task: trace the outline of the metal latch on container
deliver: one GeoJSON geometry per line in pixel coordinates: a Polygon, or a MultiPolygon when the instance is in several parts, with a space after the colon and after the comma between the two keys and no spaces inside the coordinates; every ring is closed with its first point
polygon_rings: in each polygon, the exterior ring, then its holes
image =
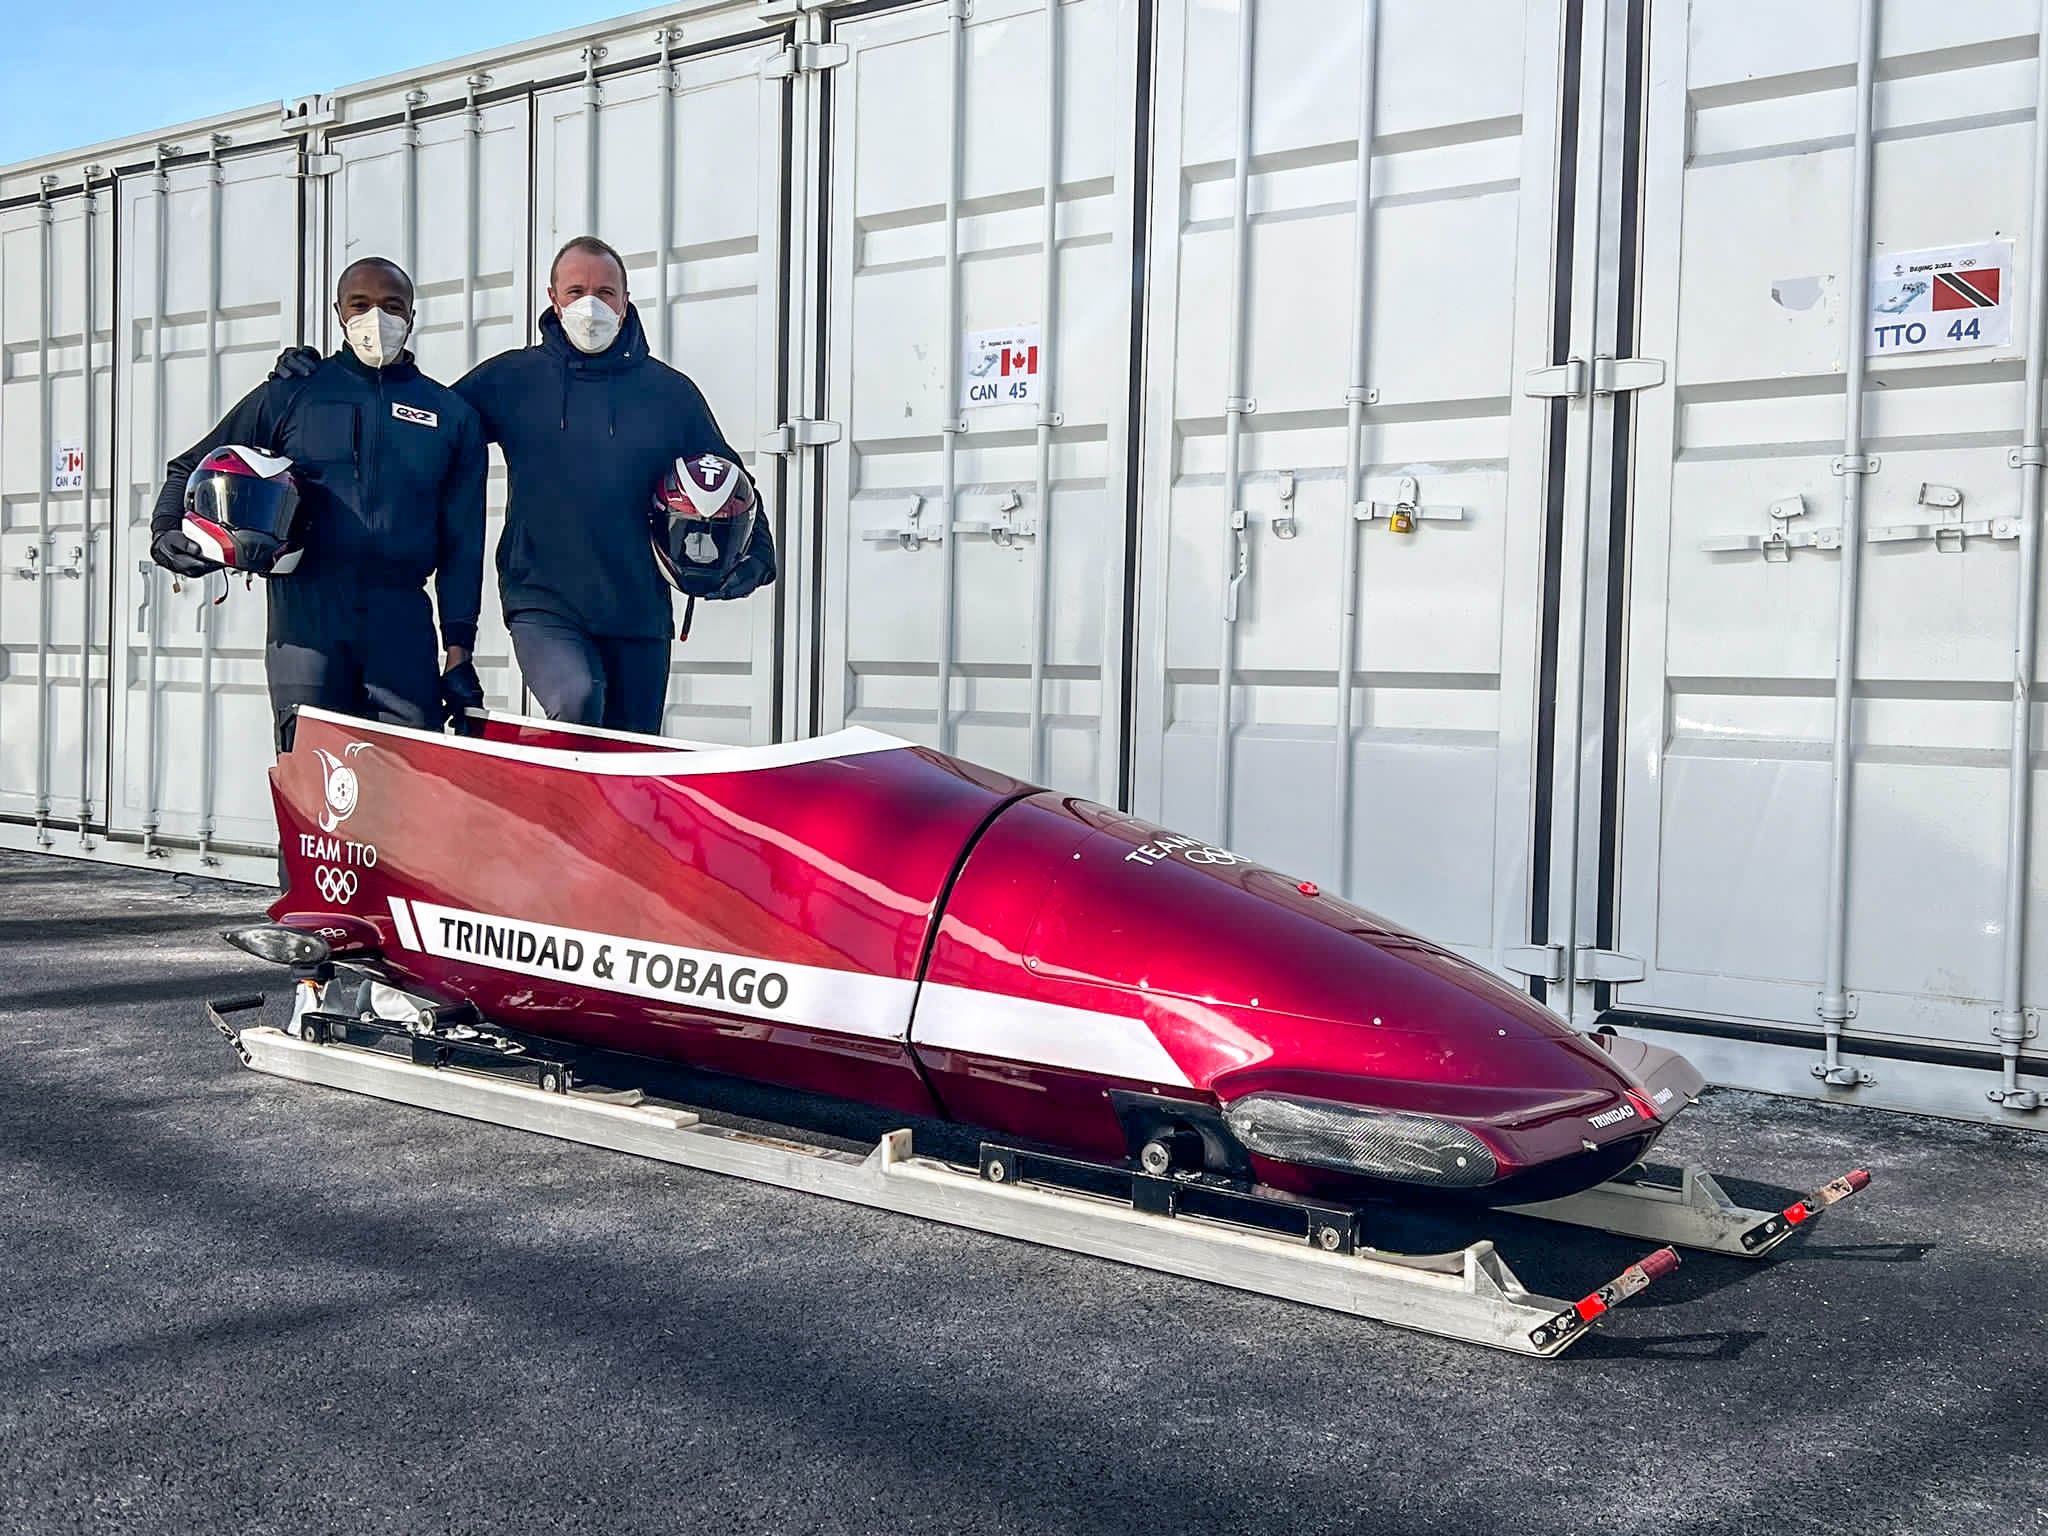
{"type": "Polygon", "coordinates": [[[985,535],[998,547],[1015,548],[1019,539],[1036,536],[1035,520],[1015,516],[1023,505],[1021,493],[1014,488],[1007,492],[998,506],[995,518],[989,521],[955,521],[951,529],[959,535],[985,535]]]}
{"type": "Polygon", "coordinates": [[[1962,553],[1968,537],[1988,537],[1994,540],[2013,540],[2019,538],[2019,519],[2009,516],[1967,519],[1963,515],[1964,494],[1958,487],[1922,482],[1916,499],[1918,504],[1943,513],[1939,520],[1874,526],[1868,530],[1868,542],[1879,543],[1932,539],[1939,552],[1962,553]]]}
{"type": "Polygon", "coordinates": [[[1700,541],[1699,547],[1706,552],[1761,552],[1766,560],[1773,563],[1787,561],[1793,548],[1840,549],[1841,531],[1838,526],[1794,529],[1790,520],[1805,516],[1807,509],[1803,495],[1794,495],[1772,502],[1768,508],[1770,527],[1768,533],[1759,533],[1713,536],[1700,541]]]}
{"type": "Polygon", "coordinates": [[[1587,394],[1589,386],[1594,397],[1630,392],[1662,385],[1667,374],[1664,361],[1650,358],[1619,359],[1597,355],[1589,364],[1582,358],[1568,358],[1565,362],[1531,371],[1525,379],[1525,394],[1538,398],[1576,398],[1587,394]]]}
{"type": "MultiPolygon", "coordinates": [[[[1582,949],[1577,952],[1579,981],[1626,982],[1644,980],[1646,967],[1640,958],[1605,949],[1582,949]]],[[[1564,976],[1564,946],[1559,943],[1516,947],[1503,951],[1501,961],[1504,968],[1529,977],[1550,982],[1560,982],[1564,976]]]]}
{"type": "Polygon", "coordinates": [[[842,425],[834,421],[799,417],[784,423],[760,438],[758,442],[759,452],[785,456],[805,447],[822,446],[838,442],[842,435],[842,425]]]}
{"type": "Polygon", "coordinates": [[[761,67],[761,74],[764,79],[783,79],[845,65],[850,59],[850,47],[847,43],[805,42],[788,46],[765,59],[761,67]]]}
{"type": "Polygon", "coordinates": [[[300,152],[298,165],[288,174],[295,179],[315,179],[333,175],[342,169],[342,156],[337,153],[300,152]]]}
{"type": "Polygon", "coordinates": [[[1412,533],[1417,520],[1464,521],[1465,509],[1461,506],[1422,503],[1419,478],[1412,476],[1402,476],[1386,482],[1373,482],[1380,494],[1373,494],[1369,487],[1368,499],[1354,505],[1352,515],[1358,521],[1370,522],[1384,518],[1395,533],[1412,533]]]}
{"type": "Polygon", "coordinates": [[[949,526],[936,521],[926,525],[922,516],[927,504],[924,495],[913,493],[906,522],[901,525],[864,528],[858,534],[863,541],[895,545],[914,552],[929,544],[941,544],[949,536],[985,536],[1000,547],[1017,548],[1018,540],[1036,536],[1036,521],[1015,516],[1023,505],[1021,493],[1012,488],[999,504],[995,518],[989,521],[954,520],[949,526]]]}
{"type": "Polygon", "coordinates": [[[1229,517],[1229,531],[1232,542],[1231,570],[1224,592],[1224,621],[1234,625],[1239,620],[1239,595],[1249,571],[1248,513],[1243,510],[1234,510],[1229,517]]]}

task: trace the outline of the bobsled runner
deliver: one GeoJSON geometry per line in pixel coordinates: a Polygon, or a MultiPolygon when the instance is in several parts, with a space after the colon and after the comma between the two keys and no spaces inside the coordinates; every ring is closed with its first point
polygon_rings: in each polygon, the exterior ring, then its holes
{"type": "Polygon", "coordinates": [[[1739,1208],[1697,1167],[1660,1180],[1642,1157],[1704,1084],[1682,1057],[1608,1034],[1582,1036],[1518,991],[1443,947],[1223,848],[865,729],[763,748],[703,746],[477,712],[470,737],[447,737],[305,709],[273,777],[286,885],[264,924],[225,937],[294,971],[296,1004],[285,1028],[231,1026],[260,996],[211,1004],[211,1020],[258,1070],[1204,1279],[1534,1355],[1554,1355],[1679,1262],[1674,1247],[1761,1258],[1812,1216],[1868,1184],[1861,1169],[1776,1212],[1739,1208]],[[911,1154],[909,1131],[892,1132],[867,1156],[710,1124],[684,1106],[643,1104],[640,1090],[570,1092],[583,1047],[651,1057],[982,1129],[976,1169],[911,1154]],[[1529,1293],[1486,1240],[1449,1254],[1405,1255],[1366,1245],[1364,1202],[1385,1195],[1465,1201],[1664,1243],[1576,1304],[1529,1293]]]}
{"type": "Polygon", "coordinates": [[[651,1057],[979,1127],[1077,1157],[1201,1169],[1324,1199],[1394,1192],[1512,1204],[1559,1197],[1602,1183],[1639,1161],[1703,1082],[1680,1056],[1612,1036],[1584,1037],[1514,987],[1439,945],[1228,850],[863,728],[762,748],[704,747],[493,716],[473,738],[436,735],[307,710],[273,776],[286,885],[270,916],[406,992],[473,1007],[491,1026],[651,1057]]]}

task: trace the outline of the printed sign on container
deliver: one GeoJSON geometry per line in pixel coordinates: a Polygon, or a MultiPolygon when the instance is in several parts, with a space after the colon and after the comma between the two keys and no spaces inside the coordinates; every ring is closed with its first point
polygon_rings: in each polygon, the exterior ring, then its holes
{"type": "Polygon", "coordinates": [[[967,332],[963,338],[961,410],[1036,403],[1042,399],[1041,328],[1036,324],[1011,326],[967,332]]]}
{"type": "Polygon", "coordinates": [[[52,452],[50,490],[57,493],[84,490],[85,458],[82,443],[71,442],[55,445],[52,452]]]}
{"type": "Polygon", "coordinates": [[[1871,279],[1870,355],[2006,346],[2011,338],[2013,244],[2003,240],[1911,251],[1883,253],[1873,259],[1871,279]]]}

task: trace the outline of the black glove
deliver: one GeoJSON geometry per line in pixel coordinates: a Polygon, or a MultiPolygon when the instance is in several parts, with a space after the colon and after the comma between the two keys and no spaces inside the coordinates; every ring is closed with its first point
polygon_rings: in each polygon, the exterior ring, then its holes
{"type": "Polygon", "coordinates": [[[308,377],[315,372],[323,360],[321,355],[315,348],[301,345],[287,348],[280,352],[269,375],[271,380],[308,377]]]}
{"type": "Polygon", "coordinates": [[[468,717],[467,710],[485,706],[485,692],[473,663],[466,659],[444,673],[441,684],[443,701],[448,711],[448,722],[454,725],[458,734],[469,735],[477,730],[477,724],[468,717]]]}
{"type": "Polygon", "coordinates": [[[219,563],[206,557],[197,544],[178,529],[172,527],[154,536],[151,546],[151,556],[156,564],[180,576],[200,577],[220,568],[219,563]]]}
{"type": "Polygon", "coordinates": [[[712,596],[714,600],[728,600],[746,597],[762,586],[773,583],[778,573],[773,540],[765,522],[757,522],[744,554],[712,596]]]}

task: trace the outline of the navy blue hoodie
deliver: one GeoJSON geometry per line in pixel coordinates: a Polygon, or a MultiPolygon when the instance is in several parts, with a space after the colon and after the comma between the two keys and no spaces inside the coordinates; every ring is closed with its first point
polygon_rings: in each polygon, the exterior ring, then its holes
{"type": "Polygon", "coordinates": [[[675,632],[670,589],[660,574],[650,546],[649,517],[654,490],[675,457],[709,452],[739,462],[693,381],[651,357],[637,310],[629,304],[619,334],[605,352],[585,355],[568,341],[552,308],[540,317],[541,343],[485,360],[453,387],[480,415],[486,435],[504,450],[509,481],[506,523],[497,554],[502,604],[508,621],[524,609],[546,612],[599,636],[666,639],[675,632]]]}
{"type": "Polygon", "coordinates": [[[243,398],[201,442],[170,462],[151,520],[152,537],[180,525],[186,481],[206,453],[231,443],[289,457],[311,519],[304,560],[287,579],[299,588],[345,593],[365,586],[419,589],[433,574],[444,645],[473,646],[481,592],[487,450],[478,418],[453,391],[420,373],[410,352],[380,369],[367,367],[346,347],[322,360],[310,376],[269,379],[243,398]]]}

